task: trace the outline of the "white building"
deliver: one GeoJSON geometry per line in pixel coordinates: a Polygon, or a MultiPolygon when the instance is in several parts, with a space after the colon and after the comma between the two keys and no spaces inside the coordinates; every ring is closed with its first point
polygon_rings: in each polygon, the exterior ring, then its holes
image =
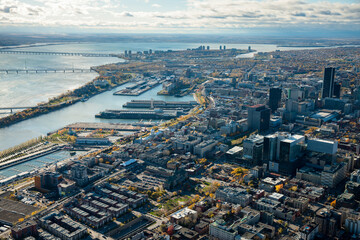
{"type": "Polygon", "coordinates": [[[312,151],[330,154],[334,154],[337,152],[338,148],[338,143],[337,141],[333,141],[320,139],[316,139],[312,138],[314,139],[308,139],[307,144],[307,150],[312,151]]]}
{"type": "Polygon", "coordinates": [[[178,224],[182,224],[185,220],[185,218],[188,218],[190,221],[195,222],[197,218],[197,211],[188,208],[184,208],[170,215],[170,222],[178,224]]]}
{"type": "Polygon", "coordinates": [[[251,135],[250,137],[244,140],[243,145],[243,152],[244,158],[251,159],[255,158],[254,157],[254,148],[257,146],[263,145],[264,137],[260,135],[251,135]]]}

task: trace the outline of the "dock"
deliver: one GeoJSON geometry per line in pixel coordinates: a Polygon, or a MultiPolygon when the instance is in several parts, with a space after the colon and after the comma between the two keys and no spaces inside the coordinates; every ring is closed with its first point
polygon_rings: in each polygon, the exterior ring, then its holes
{"type": "Polygon", "coordinates": [[[173,110],[165,110],[158,109],[154,110],[106,110],[95,115],[95,117],[99,118],[112,119],[151,119],[155,120],[166,119],[166,120],[170,119],[175,118],[183,114],[183,111],[173,110]]]}
{"type": "Polygon", "coordinates": [[[0,170],[2,170],[19,164],[22,163],[47,155],[62,150],[62,148],[58,146],[55,146],[51,148],[46,150],[35,153],[22,157],[11,160],[5,162],[0,164],[0,170]]]}
{"type": "Polygon", "coordinates": [[[198,105],[199,104],[195,101],[184,101],[180,102],[170,101],[150,100],[133,100],[129,102],[128,102],[123,105],[124,108],[145,108],[152,109],[156,108],[167,109],[190,109],[198,105]]]}
{"type": "Polygon", "coordinates": [[[138,96],[155,87],[161,84],[161,82],[157,80],[152,80],[154,81],[145,82],[147,81],[141,81],[118,91],[114,93],[113,94],[113,95],[132,96],[138,96]]]}
{"type": "Polygon", "coordinates": [[[77,122],[79,123],[75,123],[67,125],[65,128],[71,128],[80,129],[91,130],[102,129],[106,130],[125,131],[139,131],[143,128],[139,126],[134,126],[130,124],[110,123],[93,123],[81,122],[77,122]]]}

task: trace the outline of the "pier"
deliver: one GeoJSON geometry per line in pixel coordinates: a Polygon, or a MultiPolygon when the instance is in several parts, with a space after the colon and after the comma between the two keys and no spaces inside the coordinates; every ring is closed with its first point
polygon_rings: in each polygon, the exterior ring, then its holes
{"type": "MultiPolygon", "coordinates": [[[[62,148],[57,146],[51,148],[37,153],[22,157],[12,160],[2,163],[0,163],[0,170],[2,170],[19,164],[22,163],[44,156],[62,150],[62,148]]],[[[38,160],[36,161],[41,163],[44,161],[38,160]]],[[[48,162],[43,162],[46,163],[48,162]]]]}
{"type": "Polygon", "coordinates": [[[89,130],[103,129],[106,130],[126,131],[134,132],[139,131],[142,129],[140,126],[133,126],[132,124],[112,123],[105,123],[97,122],[99,123],[94,123],[78,122],[80,123],[75,123],[67,125],[65,128],[73,128],[89,130]]]}
{"type": "Polygon", "coordinates": [[[113,119],[151,119],[155,120],[166,119],[170,119],[175,118],[183,114],[183,111],[173,110],[106,110],[102,112],[99,113],[94,116],[98,118],[113,119]]]}
{"type": "Polygon", "coordinates": [[[33,55],[52,55],[69,56],[73,56],[92,57],[118,57],[121,55],[119,54],[115,54],[97,53],[83,53],[65,52],[52,52],[34,51],[17,51],[11,50],[13,51],[5,50],[0,50],[0,54],[14,54],[33,55]]]}
{"type": "Polygon", "coordinates": [[[133,100],[130,102],[128,102],[123,105],[124,108],[145,108],[152,109],[157,108],[176,109],[180,108],[183,109],[189,109],[194,107],[198,105],[197,102],[193,101],[180,102],[170,101],[149,100],[148,100],[133,100]]]}
{"type": "Polygon", "coordinates": [[[112,94],[114,95],[133,96],[138,96],[155,87],[161,84],[161,81],[154,80],[152,81],[147,82],[145,81],[141,81],[130,86],[124,89],[122,89],[112,94]]]}

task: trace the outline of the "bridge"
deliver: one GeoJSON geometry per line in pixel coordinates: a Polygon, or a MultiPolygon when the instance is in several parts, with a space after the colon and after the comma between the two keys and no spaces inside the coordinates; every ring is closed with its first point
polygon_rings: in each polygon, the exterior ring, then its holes
{"type": "MultiPolygon", "coordinates": [[[[28,108],[40,108],[44,106],[15,106],[13,107],[0,107],[0,111],[5,110],[10,110],[10,113],[13,113],[13,110],[30,109],[28,108]]],[[[6,112],[5,114],[7,114],[6,112]]]]}
{"type": "Polygon", "coordinates": [[[115,54],[97,53],[81,53],[63,52],[51,52],[33,51],[19,51],[11,50],[13,51],[5,50],[0,50],[0,54],[17,54],[36,55],[54,55],[69,56],[73,56],[92,57],[118,57],[121,55],[119,54],[115,54]]]}
{"type": "Polygon", "coordinates": [[[94,71],[96,71],[92,68],[65,68],[61,69],[49,68],[43,68],[41,69],[0,69],[0,73],[18,73],[16,74],[23,73],[86,73],[94,71]]]}

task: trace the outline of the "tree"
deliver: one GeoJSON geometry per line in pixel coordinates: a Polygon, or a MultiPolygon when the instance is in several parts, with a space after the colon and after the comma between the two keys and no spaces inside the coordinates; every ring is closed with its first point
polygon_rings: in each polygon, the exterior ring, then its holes
{"type": "Polygon", "coordinates": [[[336,206],[336,199],[330,203],[331,206],[335,208],[336,206]]]}
{"type": "Polygon", "coordinates": [[[167,230],[167,225],[165,224],[161,224],[160,229],[163,233],[164,232],[167,230]]]}
{"type": "Polygon", "coordinates": [[[277,192],[281,192],[279,191],[283,188],[283,184],[280,184],[275,186],[275,191],[277,192]]]}

